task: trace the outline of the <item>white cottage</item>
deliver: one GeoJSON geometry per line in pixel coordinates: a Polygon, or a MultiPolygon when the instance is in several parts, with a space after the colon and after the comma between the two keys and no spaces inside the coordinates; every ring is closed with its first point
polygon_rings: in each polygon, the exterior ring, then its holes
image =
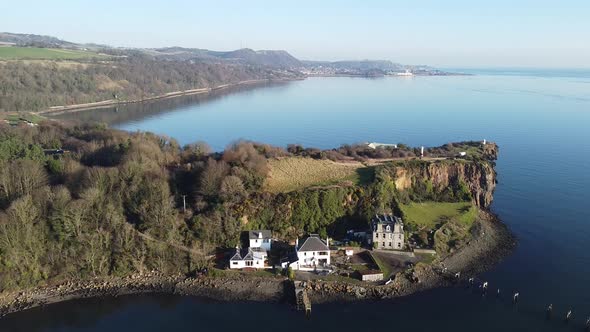
{"type": "Polygon", "coordinates": [[[230,268],[233,269],[254,268],[259,269],[264,269],[267,265],[267,261],[268,257],[266,251],[260,248],[249,248],[243,251],[236,247],[236,252],[230,260],[230,268]]]}
{"type": "Polygon", "coordinates": [[[256,268],[261,269],[268,268],[268,253],[270,252],[272,244],[272,235],[270,230],[254,230],[248,232],[249,238],[249,248],[241,251],[239,248],[236,248],[236,252],[230,259],[230,269],[256,268]]]}
{"type": "Polygon", "coordinates": [[[330,256],[329,241],[328,237],[324,242],[317,234],[311,234],[300,246],[297,238],[295,249],[296,247],[297,260],[289,264],[290,267],[295,270],[311,271],[318,270],[328,270],[330,263],[330,256]]]}

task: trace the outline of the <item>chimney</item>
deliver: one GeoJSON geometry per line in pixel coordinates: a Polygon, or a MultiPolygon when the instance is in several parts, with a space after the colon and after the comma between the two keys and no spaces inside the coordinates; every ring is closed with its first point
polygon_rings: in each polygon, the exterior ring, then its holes
{"type": "Polygon", "coordinates": [[[298,238],[296,238],[295,245],[295,250],[297,253],[298,249],[298,238]]]}
{"type": "Polygon", "coordinates": [[[327,237],[326,240],[326,245],[329,249],[329,237],[327,237]]]}

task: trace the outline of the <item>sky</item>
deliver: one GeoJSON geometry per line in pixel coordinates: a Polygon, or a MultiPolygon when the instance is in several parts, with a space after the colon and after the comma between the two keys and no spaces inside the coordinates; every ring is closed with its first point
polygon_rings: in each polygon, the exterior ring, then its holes
{"type": "Polygon", "coordinates": [[[177,46],[223,50],[230,50],[246,47],[254,49],[284,49],[300,59],[317,60],[343,60],[384,59],[407,64],[424,64],[442,67],[521,67],[590,68],[590,0],[495,0],[491,1],[467,0],[362,1],[334,0],[276,0],[272,1],[252,0],[167,1],[137,0],[27,0],[27,1],[0,1],[0,31],[50,35],[74,42],[90,42],[126,47],[152,47],[177,46]]]}

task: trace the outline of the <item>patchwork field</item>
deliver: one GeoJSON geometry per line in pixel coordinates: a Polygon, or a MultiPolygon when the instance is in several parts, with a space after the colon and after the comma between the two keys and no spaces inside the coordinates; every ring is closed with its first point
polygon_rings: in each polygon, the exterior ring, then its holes
{"type": "Polygon", "coordinates": [[[317,186],[321,186],[345,184],[363,184],[372,181],[373,173],[373,168],[366,167],[359,163],[338,163],[328,160],[317,160],[309,158],[295,157],[289,157],[290,158],[273,159],[269,161],[270,171],[269,175],[265,183],[265,190],[272,192],[287,192],[317,186]]]}
{"type": "Polygon", "coordinates": [[[446,220],[455,219],[465,225],[469,226],[474,222],[477,215],[477,208],[469,202],[452,203],[438,202],[425,202],[423,203],[418,203],[402,204],[401,209],[405,217],[405,221],[424,229],[434,229],[437,225],[446,220]]]}
{"type": "Polygon", "coordinates": [[[60,60],[63,59],[79,59],[97,57],[105,57],[93,52],[77,50],[56,49],[29,47],[0,47],[0,60],[36,59],[60,60]]]}

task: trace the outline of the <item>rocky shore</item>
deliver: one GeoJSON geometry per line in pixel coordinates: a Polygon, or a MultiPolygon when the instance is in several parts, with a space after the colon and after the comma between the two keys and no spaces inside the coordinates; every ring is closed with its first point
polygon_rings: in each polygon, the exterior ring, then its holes
{"type": "MultiPolygon", "coordinates": [[[[0,294],[0,316],[35,307],[73,299],[148,293],[161,293],[203,297],[223,301],[260,301],[293,303],[293,284],[285,277],[263,277],[245,274],[238,274],[221,277],[205,277],[189,278],[183,275],[165,275],[155,272],[121,278],[95,279],[80,281],[70,281],[62,284],[37,288],[23,291],[0,294]]],[[[392,282],[386,285],[319,280],[308,281],[306,288],[313,303],[323,303],[327,302],[388,299],[408,295],[436,287],[448,285],[454,282],[453,272],[461,271],[464,278],[486,270],[509,254],[515,245],[515,240],[505,225],[490,213],[484,212],[472,229],[472,239],[467,245],[436,264],[418,264],[410,271],[398,273],[392,282]],[[448,273],[441,272],[446,266],[448,273]]]]}

